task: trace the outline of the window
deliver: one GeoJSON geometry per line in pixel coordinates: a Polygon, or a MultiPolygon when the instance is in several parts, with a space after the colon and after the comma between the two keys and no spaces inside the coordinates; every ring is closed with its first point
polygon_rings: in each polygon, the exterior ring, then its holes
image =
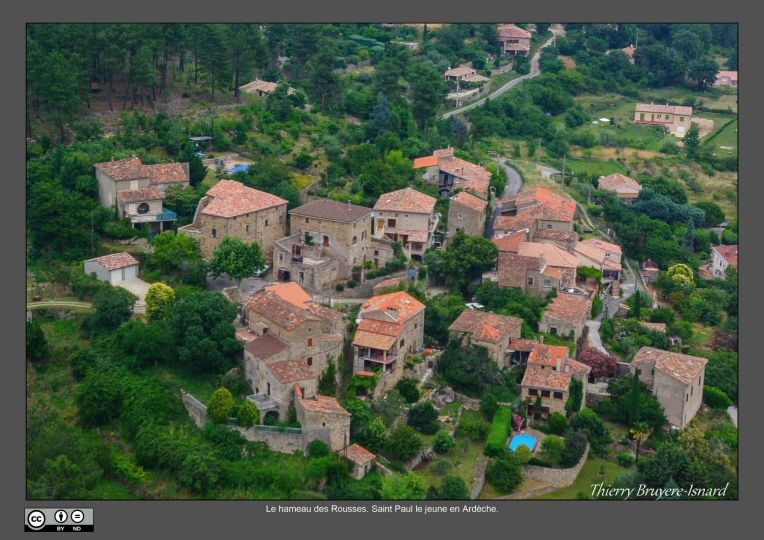
{"type": "Polygon", "coordinates": [[[529,285],[533,285],[534,281],[533,282],[533,277],[528,277],[527,280],[527,284],[529,285]]]}
{"type": "Polygon", "coordinates": [[[314,338],[311,337],[307,338],[307,347],[313,347],[313,339],[314,338]]]}
{"type": "Polygon", "coordinates": [[[686,394],[686,402],[687,402],[689,398],[689,394],[686,394]]]}
{"type": "Polygon", "coordinates": [[[355,235],[352,239],[352,243],[353,245],[357,244],[357,238],[355,235]]]}
{"type": "Polygon", "coordinates": [[[267,227],[269,225],[269,221],[266,217],[264,225],[267,227]]]}
{"type": "Polygon", "coordinates": [[[270,383],[267,383],[267,395],[270,396],[271,394],[271,392],[270,383]]]}
{"type": "Polygon", "coordinates": [[[313,358],[312,357],[308,357],[307,360],[307,364],[308,366],[312,366],[313,362],[313,358]]]}
{"type": "Polygon", "coordinates": [[[401,339],[399,345],[399,347],[403,348],[402,347],[404,346],[405,340],[403,339],[401,339]]]}
{"type": "Polygon", "coordinates": [[[684,121],[684,117],[682,116],[679,117],[680,122],[683,122],[684,121]]]}
{"type": "Polygon", "coordinates": [[[528,391],[529,395],[536,396],[538,395],[538,390],[534,388],[530,388],[528,391]]]}
{"type": "Polygon", "coordinates": [[[249,233],[250,231],[250,226],[251,225],[247,224],[245,226],[245,232],[249,233]]]}
{"type": "Polygon", "coordinates": [[[655,376],[654,375],[654,369],[651,369],[651,375],[655,376]]]}
{"type": "Polygon", "coordinates": [[[546,390],[542,390],[541,392],[541,396],[544,397],[550,397],[550,391],[546,390]]]}
{"type": "Polygon", "coordinates": [[[561,392],[554,392],[553,395],[554,399],[559,399],[559,400],[563,399],[563,393],[561,392]]]}
{"type": "Polygon", "coordinates": [[[546,278],[544,278],[544,287],[549,288],[551,286],[551,282],[550,279],[546,278]]]}
{"type": "Polygon", "coordinates": [[[667,113],[665,116],[666,121],[667,120],[669,119],[669,115],[667,113]]]}
{"type": "Polygon", "coordinates": [[[138,181],[136,180],[134,180],[130,182],[130,190],[133,191],[138,189],[138,181]]]}
{"type": "Polygon", "coordinates": [[[691,387],[690,395],[694,395],[693,394],[694,387],[691,387]]]}
{"type": "Polygon", "coordinates": [[[212,228],[211,231],[211,236],[212,238],[216,238],[216,232],[217,232],[215,228],[212,228]]]}
{"type": "Polygon", "coordinates": [[[644,119],[644,113],[640,113],[640,120],[643,121],[644,121],[645,117],[644,119]]]}
{"type": "Polygon", "coordinates": [[[147,214],[149,211],[149,204],[144,202],[140,203],[137,207],[137,213],[140,214],[147,214]]]}
{"type": "Polygon", "coordinates": [[[305,218],[305,222],[306,224],[309,223],[309,218],[305,218]]]}
{"type": "Polygon", "coordinates": [[[418,323],[415,323],[414,326],[415,330],[418,326],[418,323]]]}
{"type": "Polygon", "coordinates": [[[326,423],[324,422],[322,422],[322,427],[325,427],[326,425],[326,423]]]}
{"type": "Polygon", "coordinates": [[[550,334],[553,335],[557,335],[557,328],[555,327],[551,327],[550,330],[550,334]]]}
{"type": "Polygon", "coordinates": [[[396,220],[391,218],[390,217],[387,221],[387,226],[390,227],[396,227],[396,220]]]}
{"type": "Polygon", "coordinates": [[[639,376],[641,373],[641,369],[639,368],[637,368],[636,371],[639,376]]]}
{"type": "Polygon", "coordinates": [[[463,214],[461,213],[458,214],[458,219],[461,220],[464,218],[463,214]]]}
{"type": "Polygon", "coordinates": [[[299,279],[300,283],[304,282],[304,273],[305,272],[301,271],[299,273],[299,279]]]}
{"type": "Polygon", "coordinates": [[[374,250],[374,255],[377,256],[379,255],[379,251],[378,250],[374,250]]]}
{"type": "Polygon", "coordinates": [[[283,253],[279,253],[279,261],[282,262],[283,262],[284,258],[283,253]]]}
{"type": "Polygon", "coordinates": [[[283,224],[284,220],[284,216],[282,215],[280,215],[279,218],[279,224],[283,224]]]}

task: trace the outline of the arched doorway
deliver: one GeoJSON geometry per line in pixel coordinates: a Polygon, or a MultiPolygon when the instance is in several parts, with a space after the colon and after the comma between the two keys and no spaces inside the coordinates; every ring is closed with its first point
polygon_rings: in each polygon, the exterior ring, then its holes
{"type": "Polygon", "coordinates": [[[278,270],[278,279],[283,282],[290,281],[290,272],[286,268],[282,268],[278,270]]]}
{"type": "Polygon", "coordinates": [[[268,411],[265,415],[263,419],[263,425],[276,425],[279,419],[279,415],[277,411],[268,411]]]}

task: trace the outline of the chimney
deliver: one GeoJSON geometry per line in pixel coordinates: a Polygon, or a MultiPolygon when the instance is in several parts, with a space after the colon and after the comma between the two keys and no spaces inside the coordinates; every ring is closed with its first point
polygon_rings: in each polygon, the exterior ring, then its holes
{"type": "Polygon", "coordinates": [[[347,208],[349,212],[351,209],[351,203],[349,199],[347,202],[347,208]]]}
{"type": "Polygon", "coordinates": [[[556,360],[556,371],[560,372],[561,370],[561,358],[558,356],[556,360]]]}
{"type": "Polygon", "coordinates": [[[542,344],[544,343],[544,337],[543,335],[539,335],[539,343],[542,344]]]}
{"type": "Polygon", "coordinates": [[[392,319],[397,321],[398,319],[398,312],[396,308],[392,307],[387,307],[386,310],[386,314],[392,319]]]}

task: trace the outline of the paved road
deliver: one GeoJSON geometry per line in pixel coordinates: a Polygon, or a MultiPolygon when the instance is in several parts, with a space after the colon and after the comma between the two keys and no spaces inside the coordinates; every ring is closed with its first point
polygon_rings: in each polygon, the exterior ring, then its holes
{"type": "MultiPolygon", "coordinates": [[[[551,44],[555,36],[553,36],[539,48],[531,59],[530,64],[530,69],[529,73],[514,79],[506,83],[486,97],[464,106],[446,113],[441,118],[446,119],[452,116],[460,114],[483,104],[488,99],[493,99],[504,93],[524,80],[532,78],[540,74],[539,61],[541,50],[551,44]]],[[[551,31],[555,34],[564,34],[564,30],[561,25],[553,25],[551,31]]]]}
{"type": "MultiPolygon", "coordinates": [[[[505,189],[502,195],[497,195],[497,198],[506,197],[518,193],[522,186],[522,178],[516,170],[506,164],[507,159],[499,156],[496,160],[500,166],[504,168],[507,178],[505,189]]],[[[486,230],[486,235],[488,238],[492,238],[494,233],[493,228],[493,224],[501,209],[500,205],[496,204],[494,208],[486,230]]]]}
{"type": "Polygon", "coordinates": [[[737,429],[738,426],[738,412],[737,407],[733,406],[730,406],[727,410],[732,422],[737,429]]]}
{"type": "Polygon", "coordinates": [[[89,302],[68,301],[57,301],[42,301],[27,304],[27,309],[31,310],[41,308],[80,308],[89,309],[93,307],[89,302]]]}

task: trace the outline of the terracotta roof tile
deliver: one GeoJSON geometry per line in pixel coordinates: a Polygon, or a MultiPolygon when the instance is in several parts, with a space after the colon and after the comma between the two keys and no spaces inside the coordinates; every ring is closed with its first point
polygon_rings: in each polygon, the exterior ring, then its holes
{"type": "Polygon", "coordinates": [[[695,380],[705,368],[708,360],[704,358],[661,350],[649,347],[642,347],[633,358],[631,364],[637,366],[643,363],[654,361],[656,369],[685,384],[689,384],[695,380]]]}
{"type": "Polygon", "coordinates": [[[116,180],[124,180],[142,178],[147,177],[147,173],[141,160],[135,156],[129,158],[96,164],[94,166],[116,180]]]}
{"type": "Polygon", "coordinates": [[[517,217],[528,212],[535,212],[531,215],[538,219],[566,222],[570,222],[574,220],[576,209],[576,202],[571,198],[552,192],[545,188],[539,188],[526,192],[522,192],[516,195],[501,199],[502,207],[517,207],[517,217]]]}
{"type": "Polygon", "coordinates": [[[363,447],[355,443],[345,448],[345,457],[358,466],[363,466],[375,459],[376,455],[363,447]]]}
{"type": "Polygon", "coordinates": [[[372,213],[372,209],[352,204],[348,202],[340,202],[327,199],[315,199],[289,211],[289,215],[296,215],[305,217],[322,219],[345,223],[352,223],[372,213]]]}
{"type": "Polygon", "coordinates": [[[272,357],[288,348],[288,344],[284,341],[273,334],[267,332],[267,334],[259,336],[245,344],[245,350],[257,358],[266,360],[272,357]]]}
{"type": "Polygon", "coordinates": [[[435,198],[417,191],[410,187],[404,189],[382,194],[375,205],[374,210],[382,211],[405,212],[428,214],[433,212],[436,202],[435,198]]]}
{"type": "Polygon", "coordinates": [[[534,240],[553,240],[563,242],[568,242],[575,243],[578,239],[578,234],[574,231],[568,231],[552,229],[539,229],[534,234],[534,240]]]}
{"type": "Polygon", "coordinates": [[[456,202],[458,204],[476,212],[484,212],[488,202],[465,191],[462,191],[451,197],[451,203],[456,202]]]}
{"type": "Polygon", "coordinates": [[[464,310],[454,322],[449,326],[449,331],[472,334],[473,340],[495,343],[507,340],[507,338],[519,338],[522,324],[522,320],[518,318],[473,310],[464,310]]]}
{"type": "Polygon", "coordinates": [[[277,88],[278,84],[274,82],[267,81],[256,79],[238,88],[243,92],[253,94],[257,92],[258,90],[267,94],[274,92],[277,88]]]}
{"type": "Polygon", "coordinates": [[[555,367],[558,365],[558,360],[561,367],[564,365],[569,356],[569,349],[564,346],[555,346],[538,343],[533,348],[527,360],[529,364],[541,365],[555,367]]]}
{"type": "Polygon", "coordinates": [[[335,414],[346,416],[350,416],[350,413],[341,406],[335,398],[320,395],[316,395],[314,399],[302,399],[299,403],[306,411],[335,414]]]}
{"type": "Polygon", "coordinates": [[[737,81],[738,79],[738,71],[719,71],[717,74],[717,80],[723,78],[728,78],[732,81],[737,81]]]}
{"type": "Polygon", "coordinates": [[[444,75],[448,77],[461,77],[468,74],[476,72],[475,68],[465,65],[461,65],[450,69],[446,71],[444,75]]]}
{"type": "Polygon", "coordinates": [[[502,24],[498,26],[497,31],[499,37],[516,38],[523,38],[530,39],[532,34],[528,31],[519,27],[511,23],[507,24],[502,24]]]}
{"type": "Polygon", "coordinates": [[[187,164],[183,163],[176,162],[150,165],[145,165],[146,174],[149,178],[152,184],[185,183],[189,182],[189,174],[187,164]]]}
{"type": "Polygon", "coordinates": [[[713,246],[713,250],[717,252],[723,259],[727,261],[730,266],[737,267],[738,265],[738,245],[720,245],[716,246],[713,246]]]}
{"type": "Polygon", "coordinates": [[[272,194],[248,187],[239,182],[222,179],[206,192],[210,200],[202,210],[203,214],[227,218],[258,211],[277,206],[285,205],[289,202],[272,194]]]}
{"type": "Polygon", "coordinates": [[[415,158],[413,162],[413,169],[425,168],[433,166],[438,165],[438,157],[434,155],[430,155],[432,156],[427,156],[415,158]]]}
{"type": "Polygon", "coordinates": [[[572,376],[570,373],[559,372],[551,369],[542,369],[538,367],[527,367],[520,386],[555,391],[560,391],[564,392],[568,390],[572,376]]]}
{"type": "Polygon", "coordinates": [[[642,112],[659,113],[691,116],[693,111],[692,107],[686,106],[678,106],[665,104],[665,105],[650,103],[651,104],[643,103],[638,103],[635,108],[636,112],[642,112]]]}
{"type": "Polygon", "coordinates": [[[615,173],[598,179],[598,185],[599,189],[618,192],[634,192],[638,193],[641,189],[641,185],[635,180],[619,173],[615,173]]]}
{"type": "Polygon", "coordinates": [[[138,264],[140,263],[132,254],[125,252],[122,252],[91,259],[85,262],[96,262],[108,270],[114,270],[138,264]]]}
{"type": "Polygon", "coordinates": [[[577,325],[583,324],[589,316],[591,312],[591,301],[586,298],[575,295],[563,293],[559,293],[552,302],[544,313],[542,318],[550,317],[561,320],[573,322],[577,325]]]}
{"type": "Polygon", "coordinates": [[[304,360],[300,359],[292,359],[274,362],[266,363],[266,367],[275,377],[280,383],[284,384],[292,382],[311,380],[317,377],[312,368],[308,366],[304,360]]]}
{"type": "Polygon", "coordinates": [[[397,319],[390,319],[389,322],[394,322],[400,324],[405,322],[418,313],[424,310],[425,306],[411,295],[404,291],[399,291],[386,294],[374,296],[363,303],[361,308],[360,317],[364,319],[364,314],[368,312],[375,311],[384,313],[391,310],[397,313],[397,319]]]}
{"type": "Polygon", "coordinates": [[[512,233],[499,237],[495,237],[491,240],[497,247],[499,252],[510,252],[517,253],[519,244],[525,241],[526,237],[526,232],[522,231],[512,233]]]}
{"type": "Polygon", "coordinates": [[[609,252],[620,254],[622,253],[622,249],[619,245],[595,238],[589,238],[578,243],[593,246],[604,251],[609,252]]]}
{"type": "Polygon", "coordinates": [[[312,297],[296,282],[286,282],[268,285],[264,288],[268,291],[272,292],[284,300],[298,307],[303,308],[309,303],[312,302],[312,297]]]}
{"type": "Polygon", "coordinates": [[[403,330],[403,325],[392,321],[383,321],[372,319],[368,319],[362,318],[358,325],[358,330],[388,336],[399,336],[403,330]]]}
{"type": "Polygon", "coordinates": [[[134,190],[118,192],[118,197],[124,202],[130,203],[163,199],[163,194],[155,188],[149,188],[141,188],[134,190]]]}
{"type": "Polygon", "coordinates": [[[358,347],[371,348],[379,350],[388,351],[395,344],[397,337],[396,335],[391,336],[358,329],[355,334],[353,342],[353,345],[358,347]]]}
{"type": "Polygon", "coordinates": [[[562,268],[576,268],[577,264],[577,260],[574,254],[562,249],[556,245],[547,243],[527,242],[523,242],[518,247],[518,254],[527,257],[541,258],[547,265],[562,268]]]}
{"type": "Polygon", "coordinates": [[[529,270],[535,270],[537,271],[541,269],[541,260],[535,257],[527,257],[509,252],[499,252],[497,268],[498,276],[498,284],[503,287],[516,287],[523,288],[526,280],[526,275],[529,270]]]}
{"type": "Polygon", "coordinates": [[[528,352],[532,351],[538,342],[528,339],[524,339],[513,339],[511,340],[508,348],[514,351],[521,351],[528,352]]]}

